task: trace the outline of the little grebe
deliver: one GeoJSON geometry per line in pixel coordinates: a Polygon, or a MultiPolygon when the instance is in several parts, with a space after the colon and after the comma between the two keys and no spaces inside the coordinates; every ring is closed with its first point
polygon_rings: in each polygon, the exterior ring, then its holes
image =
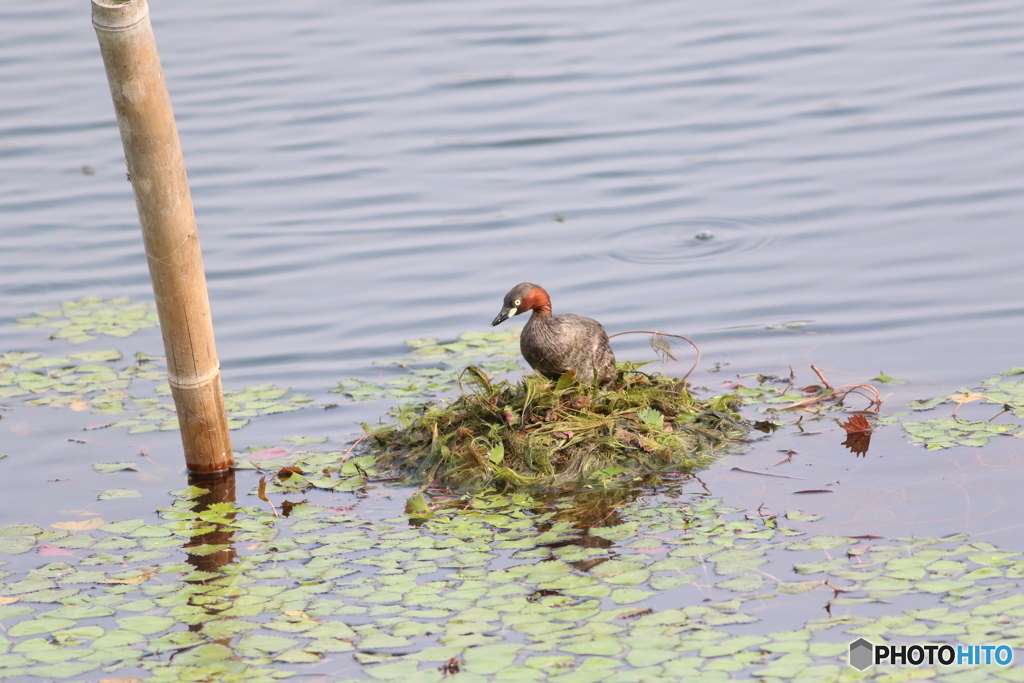
{"type": "Polygon", "coordinates": [[[592,319],[572,314],[552,315],[549,294],[541,287],[531,283],[520,283],[505,295],[501,311],[491,323],[494,327],[510,317],[529,311],[533,313],[522,331],[520,345],[522,354],[531,367],[543,376],[554,380],[570,370],[575,370],[580,383],[606,385],[613,381],[616,375],[615,360],[607,335],[601,324],[592,319]]]}

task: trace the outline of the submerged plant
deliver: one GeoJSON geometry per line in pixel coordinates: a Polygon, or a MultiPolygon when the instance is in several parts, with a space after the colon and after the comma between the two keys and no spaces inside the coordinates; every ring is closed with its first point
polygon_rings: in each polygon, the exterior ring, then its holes
{"type": "MultiPolygon", "coordinates": [[[[1024,418],[1024,381],[1010,379],[1024,374],[1024,367],[1011,369],[984,381],[979,388],[961,388],[956,394],[914,401],[908,405],[914,412],[924,412],[949,403],[958,404],[949,417],[939,417],[917,421],[902,421],[903,428],[913,443],[924,445],[927,450],[937,450],[959,446],[981,447],[987,444],[992,437],[1009,433],[1021,427],[1019,421],[1012,418],[1024,418]],[[981,406],[999,406],[1001,410],[986,420],[960,418],[957,414],[964,405],[976,402],[981,406]],[[997,418],[1010,419],[1012,422],[994,422],[997,418]]],[[[1012,436],[1021,436],[1024,431],[1018,431],[1012,436]]]]}
{"type": "Polygon", "coordinates": [[[404,342],[409,349],[408,354],[402,357],[374,361],[373,365],[392,366],[401,370],[400,374],[378,382],[352,378],[340,382],[330,392],[344,395],[353,401],[371,401],[385,398],[400,401],[421,401],[428,397],[452,392],[456,389],[460,371],[471,362],[491,374],[517,372],[524,368],[518,361],[520,328],[511,328],[497,332],[467,331],[454,340],[440,343],[436,338],[411,339],[404,342]]]}
{"type": "Polygon", "coordinates": [[[399,406],[396,424],[371,431],[369,440],[379,466],[390,466],[430,485],[476,488],[487,486],[511,488],[533,484],[550,486],[577,484],[604,486],[613,481],[631,481],[649,472],[686,469],[709,464],[716,449],[744,433],[739,416],[732,411],[738,400],[731,394],[702,402],[691,396],[683,380],[638,372],[636,364],[621,364],[618,379],[608,390],[580,385],[571,371],[554,383],[532,374],[516,384],[493,380],[474,365],[462,372],[462,395],[449,404],[433,403],[399,406]]]}
{"type": "MultiPolygon", "coordinates": [[[[414,527],[391,505],[359,510],[295,502],[283,516],[233,501],[234,480],[173,492],[176,500],[148,516],[71,528],[69,524],[0,524],[0,680],[67,680],[230,681],[268,683],[287,678],[355,683],[368,680],[440,683],[457,665],[461,681],[589,682],[765,680],[802,682],[867,680],[842,661],[858,636],[893,643],[927,642],[1024,646],[1024,596],[1017,587],[1024,573],[1022,555],[961,534],[939,538],[854,538],[810,532],[817,517],[796,511],[767,515],[739,510],[707,496],[640,496],[622,491],[593,491],[543,500],[526,493],[463,495],[437,506],[431,518],[414,527]],[[809,605],[816,611],[801,617],[797,610],[809,605]]],[[[940,681],[1020,680],[1015,668],[974,664],[949,669],[924,664],[905,671],[940,681]]],[[[905,681],[886,672],[871,680],[905,681]]]]}
{"type": "Polygon", "coordinates": [[[133,302],[128,296],[106,300],[92,295],[76,301],[66,301],[57,309],[38,311],[33,316],[18,319],[19,324],[26,327],[56,328],[50,339],[64,339],[74,344],[83,343],[94,339],[99,335],[126,337],[143,328],[159,326],[155,304],[149,301],[133,302]]]}
{"type": "MultiPolygon", "coordinates": [[[[0,399],[25,397],[24,404],[36,406],[67,407],[74,411],[86,411],[103,416],[118,416],[116,421],[92,425],[87,428],[124,427],[132,434],[157,430],[177,430],[178,420],[174,405],[167,397],[171,394],[164,359],[137,351],[134,362],[123,365],[110,365],[124,358],[118,349],[104,349],[72,354],[65,357],[43,357],[37,352],[9,352],[0,354],[0,399]],[[154,388],[145,387],[134,393],[127,392],[136,380],[159,382],[154,388]]],[[[254,417],[298,410],[311,402],[307,396],[290,392],[290,388],[264,384],[237,389],[224,389],[224,404],[230,429],[242,428],[254,417]]]]}

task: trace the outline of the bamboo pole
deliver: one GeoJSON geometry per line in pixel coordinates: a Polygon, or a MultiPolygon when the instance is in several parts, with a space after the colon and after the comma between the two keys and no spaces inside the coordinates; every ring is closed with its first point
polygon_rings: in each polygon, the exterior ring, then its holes
{"type": "Polygon", "coordinates": [[[92,0],[92,18],[103,58],[136,202],[160,321],[168,368],[168,377],[179,420],[186,464],[191,472],[217,472],[234,466],[227,424],[204,271],[191,196],[172,108],[153,34],[146,0],[92,0]]]}

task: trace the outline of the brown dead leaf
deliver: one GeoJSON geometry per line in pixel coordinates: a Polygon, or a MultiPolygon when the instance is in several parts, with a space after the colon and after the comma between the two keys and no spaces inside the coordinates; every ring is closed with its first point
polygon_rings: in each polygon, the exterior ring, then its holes
{"type": "Polygon", "coordinates": [[[267,484],[266,483],[266,476],[261,476],[258,486],[257,493],[258,497],[263,501],[269,503],[276,518],[279,517],[276,507],[274,505],[267,496],[266,491],[267,484]]]}
{"type": "Polygon", "coordinates": [[[858,432],[854,433],[849,433],[842,444],[857,456],[864,456],[868,451],[870,444],[871,432],[858,432]]]}
{"type": "Polygon", "coordinates": [[[978,400],[989,400],[987,396],[980,393],[968,392],[964,392],[951,395],[946,398],[960,404],[971,402],[978,400]]]}
{"type": "Polygon", "coordinates": [[[859,414],[853,416],[846,422],[840,424],[848,434],[871,433],[872,431],[872,427],[864,415],[859,414]]]}
{"type": "Polygon", "coordinates": [[[293,508],[298,505],[308,502],[304,498],[302,501],[294,502],[288,500],[284,500],[281,504],[281,510],[284,517],[289,517],[293,508]]]}
{"type": "Polygon", "coordinates": [[[79,412],[89,410],[92,408],[91,404],[84,401],[76,400],[71,402],[70,407],[73,411],[77,411],[79,412]]]}
{"type": "Polygon", "coordinates": [[[315,619],[307,614],[302,610],[288,610],[283,612],[284,615],[294,618],[297,617],[301,619],[301,621],[307,621],[319,623],[318,619],[315,619]]]}
{"type": "Polygon", "coordinates": [[[583,395],[576,398],[572,400],[569,404],[570,407],[577,410],[583,409],[591,407],[592,403],[590,396],[583,395]]]}
{"type": "Polygon", "coordinates": [[[139,584],[144,582],[156,574],[154,571],[149,573],[143,573],[131,578],[110,578],[98,580],[97,583],[108,584],[120,584],[124,585],[139,584]]]}
{"type": "Polygon", "coordinates": [[[634,435],[628,431],[622,428],[616,428],[614,431],[614,436],[619,439],[626,443],[630,442],[634,439],[634,435]]]}
{"type": "Polygon", "coordinates": [[[297,466],[286,466],[279,469],[275,476],[283,481],[289,479],[293,474],[297,474],[301,475],[305,473],[303,470],[297,466]]]}
{"type": "Polygon", "coordinates": [[[5,605],[12,604],[17,602],[22,598],[16,597],[10,597],[0,596],[0,605],[5,605]]]}
{"type": "Polygon", "coordinates": [[[840,423],[848,435],[842,444],[857,456],[862,456],[866,454],[869,448],[872,431],[872,426],[863,414],[853,415],[846,423],[840,423]]]}
{"type": "Polygon", "coordinates": [[[83,517],[94,517],[100,514],[92,510],[84,509],[73,509],[67,510],[63,509],[58,511],[62,514],[71,515],[83,517]]]}
{"type": "Polygon", "coordinates": [[[656,450],[660,447],[657,442],[645,436],[641,435],[637,435],[638,443],[643,450],[649,452],[656,450]]]}

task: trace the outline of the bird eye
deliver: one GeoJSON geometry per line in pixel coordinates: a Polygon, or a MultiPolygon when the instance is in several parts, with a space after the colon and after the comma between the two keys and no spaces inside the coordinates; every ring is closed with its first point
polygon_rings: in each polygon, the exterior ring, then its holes
{"type": "Polygon", "coordinates": [[[521,300],[517,299],[518,300],[515,300],[514,304],[517,308],[521,303],[521,300]]]}

